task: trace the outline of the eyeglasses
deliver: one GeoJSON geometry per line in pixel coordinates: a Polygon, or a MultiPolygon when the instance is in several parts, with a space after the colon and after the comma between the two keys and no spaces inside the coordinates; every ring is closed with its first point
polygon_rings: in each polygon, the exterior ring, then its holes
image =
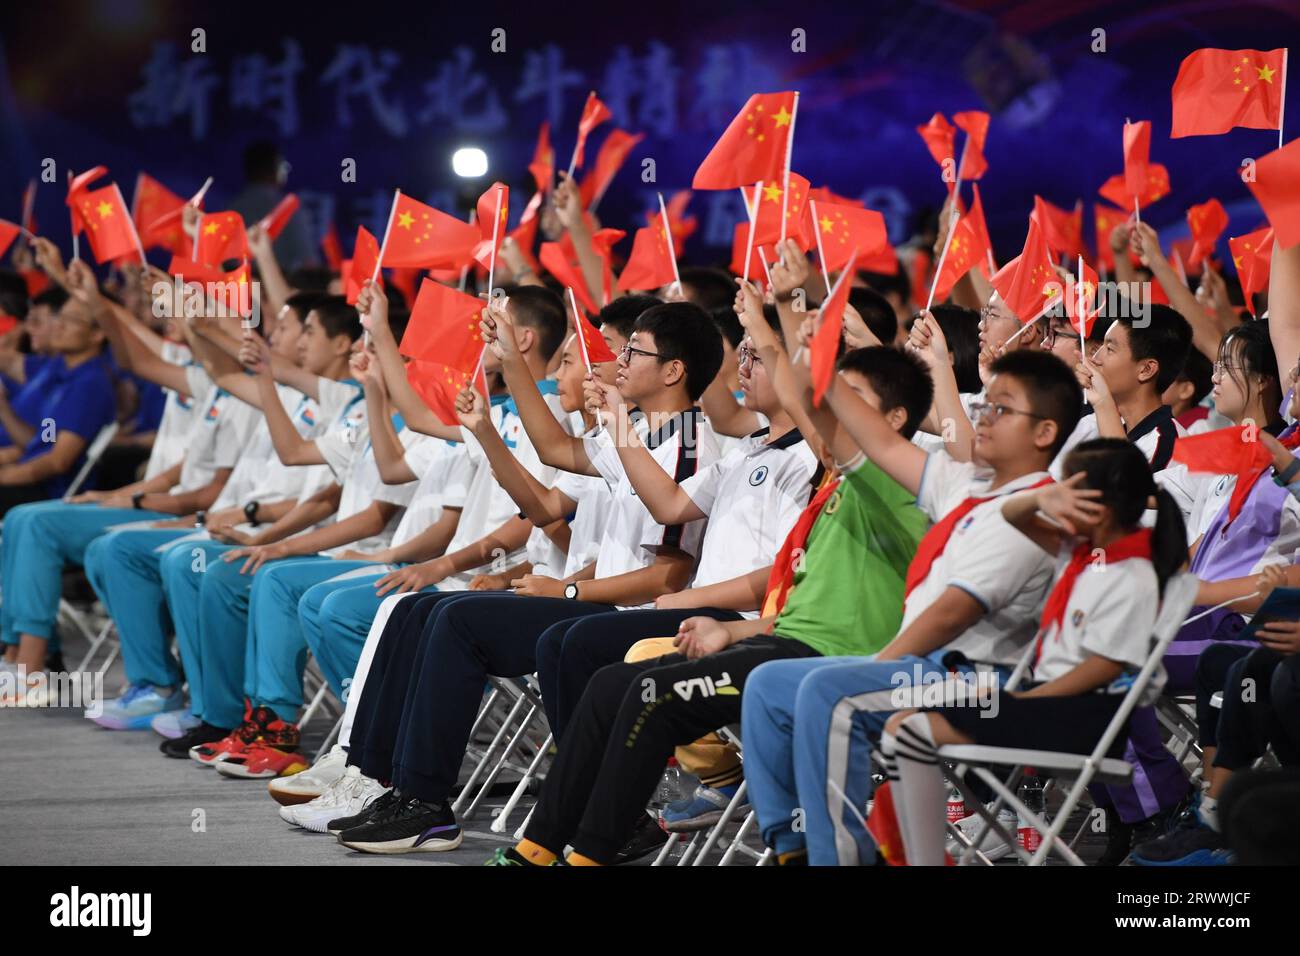
{"type": "Polygon", "coordinates": [[[1000,403],[992,403],[980,402],[972,403],[969,409],[972,419],[978,421],[987,415],[995,422],[1006,414],[1017,414],[1045,421],[1047,417],[1033,412],[1016,409],[1000,403]]]}
{"type": "Polygon", "coordinates": [[[1238,372],[1244,370],[1239,366],[1234,366],[1222,361],[1216,361],[1212,367],[1214,375],[1221,375],[1225,372],[1238,372]]]}
{"type": "Polygon", "coordinates": [[[762,360],[758,356],[755,350],[747,346],[741,346],[737,351],[737,357],[738,365],[742,367],[747,366],[751,366],[756,363],[762,365],[762,360]]]}
{"type": "Polygon", "coordinates": [[[620,355],[625,365],[629,364],[633,355],[642,355],[657,358],[662,358],[661,354],[633,347],[630,343],[624,345],[620,351],[620,355]]]}

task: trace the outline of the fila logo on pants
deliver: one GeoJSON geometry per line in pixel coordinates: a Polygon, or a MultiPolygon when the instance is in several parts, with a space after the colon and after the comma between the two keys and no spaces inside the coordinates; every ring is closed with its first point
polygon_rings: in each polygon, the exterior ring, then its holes
{"type": "Polygon", "coordinates": [[[675,682],[672,686],[676,695],[684,701],[689,701],[698,687],[703,697],[719,695],[738,695],[741,691],[732,685],[731,677],[724,671],[716,681],[711,676],[697,677],[675,682]]]}

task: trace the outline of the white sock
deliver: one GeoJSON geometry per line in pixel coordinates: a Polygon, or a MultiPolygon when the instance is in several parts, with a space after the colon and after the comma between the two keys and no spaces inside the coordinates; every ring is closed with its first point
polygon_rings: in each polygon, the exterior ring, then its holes
{"type": "Polygon", "coordinates": [[[1199,819],[1207,827],[1216,832],[1221,832],[1218,814],[1218,802],[1216,798],[1211,797],[1207,794],[1202,794],[1198,810],[1199,819]]]}
{"type": "Polygon", "coordinates": [[[914,866],[941,866],[945,863],[944,814],[946,790],[928,715],[924,713],[916,713],[905,719],[900,727],[897,746],[899,785],[894,801],[899,820],[908,864],[914,866]]]}

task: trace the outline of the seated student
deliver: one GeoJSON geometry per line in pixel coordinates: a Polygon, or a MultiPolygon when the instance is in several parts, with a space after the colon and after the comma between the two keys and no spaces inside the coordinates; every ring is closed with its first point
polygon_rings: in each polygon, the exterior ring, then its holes
{"type": "Polygon", "coordinates": [[[819,659],[771,663],[754,672],[745,705],[746,764],[755,763],[749,729],[773,742],[765,749],[773,762],[762,769],[777,781],[771,792],[798,795],[788,807],[755,804],[761,825],[791,862],[807,851],[808,862],[854,864],[875,854],[858,812],[870,793],[870,742],[909,687],[953,669],[966,674],[979,669],[1002,678],[1011,671],[1031,633],[1028,625],[1050,581],[1050,565],[1042,553],[1002,520],[1000,507],[1007,496],[1049,482],[1045,468],[1076,423],[1082,403],[1077,381],[1057,358],[1019,349],[993,361],[988,387],[989,404],[978,407],[973,463],[958,463],[942,450],[929,455],[885,427],[878,414],[834,379],[826,394],[833,412],[874,464],[917,495],[918,506],[937,522],[923,540],[909,568],[902,625],[896,637],[872,659],[819,659]],[[794,832],[793,808],[803,808],[804,832],[794,832]]]}
{"type": "Polygon", "coordinates": [[[1213,388],[1214,369],[1210,360],[1198,350],[1194,349],[1189,351],[1183,370],[1162,396],[1162,401],[1170,407],[1176,421],[1189,435],[1201,433],[1214,427],[1210,421],[1211,408],[1203,403],[1213,388]]]}
{"type": "Polygon", "coordinates": [[[54,285],[34,298],[23,324],[29,335],[30,352],[6,351],[0,354],[0,443],[0,462],[16,461],[41,424],[41,411],[48,398],[52,378],[60,366],[52,345],[52,335],[57,314],[69,300],[68,292],[54,285]],[[21,372],[16,377],[8,371],[21,372]]]}
{"type": "MultiPolygon", "coordinates": [[[[521,844],[495,854],[491,865],[548,865],[572,842],[571,863],[611,863],[674,749],[738,718],[746,682],[762,662],[876,650],[885,644],[899,625],[906,567],[927,523],[910,494],[855,451],[854,443],[824,410],[813,410],[810,416],[833,458],[845,462],[842,477],[828,478],[787,537],[775,561],[761,619],[724,622],[705,616],[688,617],[678,629],[676,654],[601,668],[586,687],[521,844]],[[644,687],[657,688],[652,701],[642,696],[644,687]]],[[[930,404],[930,384],[918,362],[895,349],[878,346],[846,353],[838,362],[840,377],[906,439],[930,404]]],[[[773,334],[759,344],[765,368],[784,365],[777,339],[773,334]]]]}
{"type": "MultiPolygon", "coordinates": [[[[961,680],[949,680],[944,686],[945,706],[901,710],[889,719],[881,736],[881,751],[896,818],[880,829],[900,831],[905,859],[889,858],[892,864],[943,865],[945,858],[943,805],[948,792],[935,750],[952,743],[1090,754],[1113,719],[1134,677],[1150,656],[1160,593],[1185,560],[1186,539],[1180,512],[1166,492],[1156,490],[1144,455],[1124,439],[1103,438],[1080,443],[1064,461],[1065,480],[1010,498],[1001,506],[1004,518],[1048,553],[1057,556],[1057,575],[1043,611],[1030,679],[1015,691],[982,688],[961,680]],[[1139,523],[1152,495],[1160,502],[1155,529],[1142,528],[1139,523]],[[1052,521],[1051,526],[1036,516],[1041,513],[1052,521]],[[996,710],[988,706],[997,694],[996,710]]],[[[1143,691],[1144,702],[1158,698],[1163,675],[1158,673],[1143,691]]],[[[887,816],[889,803],[878,798],[875,812],[887,816]]],[[[1112,757],[1124,747],[1122,732],[1111,747],[1112,757]]]]}
{"type": "MultiPolygon", "coordinates": [[[[484,590],[505,590],[516,584],[527,584],[534,573],[538,580],[556,577],[567,583],[589,572],[598,555],[612,501],[609,488],[602,477],[560,473],[553,488],[546,488],[516,459],[492,419],[476,414],[469,426],[491,467],[491,474],[535,527],[549,529],[570,515],[568,548],[561,568],[525,567],[472,577],[467,590],[418,595],[389,594],[375,614],[353,674],[338,747],[346,753],[345,770],[339,771],[336,753],[334,763],[272,784],[273,793],[282,791],[311,800],[303,806],[283,809],[280,814],[288,823],[321,833],[332,819],[356,815],[375,794],[376,781],[362,774],[362,767],[390,767],[410,672],[420,652],[420,640],[428,617],[442,602],[484,590]]],[[[564,349],[556,384],[561,412],[582,414],[582,437],[596,434],[595,419],[585,410],[582,383],[585,373],[576,339],[571,336],[564,349]]],[[[625,345],[640,314],[660,301],[648,296],[630,295],[618,297],[598,314],[601,336],[615,354],[625,345]]],[[[613,382],[618,363],[596,364],[596,373],[613,382]]],[[[526,377],[514,372],[510,362],[517,395],[525,395],[526,377]]],[[[472,401],[461,410],[467,414],[473,411],[472,401]]],[[[383,354],[383,333],[376,334],[383,354]]]]}
{"type": "MultiPolygon", "coordinates": [[[[1146,454],[1153,473],[1168,467],[1175,439],[1184,433],[1161,396],[1180,373],[1191,345],[1191,329],[1186,320],[1169,306],[1149,305],[1149,317],[1133,317],[1131,309],[1122,309],[1108,328],[1103,345],[1075,368],[1093,414],[1083,417],[1062,452],[1091,437],[1125,437],[1146,454]]],[[[1064,459],[1059,456],[1051,471],[1058,476],[1064,459]]]]}
{"type": "MultiPolygon", "coordinates": [[[[308,478],[305,468],[283,465],[276,454],[267,419],[250,406],[236,402],[237,413],[216,429],[228,439],[236,463],[214,503],[189,517],[113,531],[98,539],[88,551],[87,566],[95,569],[92,581],[115,618],[131,688],[124,697],[105,706],[95,721],[108,729],[164,728],[164,736],[175,738],[198,724],[198,717],[178,711],[181,699],[172,693],[182,677],[167,647],[174,626],[182,667],[197,675],[197,621],[187,616],[173,622],[167,612],[161,565],[173,542],[182,542],[188,561],[214,554],[196,543],[212,541],[206,529],[229,529],[253,520],[273,521],[290,510],[308,478]]],[[[269,339],[273,354],[297,361],[303,321],[321,297],[297,295],[290,298],[278,317],[269,339]]],[[[277,397],[299,435],[310,437],[320,428],[320,405],[314,398],[287,386],[277,386],[277,397]]],[[[196,336],[193,343],[208,376],[219,378],[225,368],[202,338],[196,336]]],[[[202,711],[201,681],[191,680],[192,693],[202,711]]]]}
{"type": "MultiPolygon", "coordinates": [[[[613,502],[598,558],[588,576],[567,583],[534,575],[521,580],[513,595],[478,594],[443,603],[425,624],[423,658],[409,686],[391,767],[362,767],[367,776],[392,779],[394,789],[356,817],[330,823],[345,845],[369,852],[395,853],[454,849],[462,839],[447,799],[455,783],[487,675],[522,676],[536,670],[536,649],[549,628],[566,629],[575,619],[624,607],[645,607],[658,596],[681,589],[688,581],[701,531],[698,522],[666,527],[657,524],[634,491],[608,433],[582,440],[566,434],[519,373],[514,326],[508,314],[494,308],[484,329],[495,341],[524,422],[543,460],[566,471],[603,477],[613,488],[613,502]]],[[[716,454],[695,402],[720,365],[721,347],[717,330],[697,306],[678,302],[659,304],[643,313],[620,357],[617,387],[643,414],[637,425],[660,467],[681,481],[710,464],[716,454]]]]}
{"type": "MultiPolygon", "coordinates": [[[[102,429],[115,419],[114,390],[104,354],[104,335],[95,320],[90,302],[82,298],[70,298],[55,315],[49,340],[54,356],[48,364],[36,370],[39,400],[29,434],[18,420],[7,422],[22,432],[12,437],[24,439],[17,456],[0,465],[0,517],[17,505],[62,496],[81,465],[87,448],[102,429]]],[[[14,353],[5,364],[4,372],[16,382],[26,382],[27,369],[21,355],[14,353]]]]}

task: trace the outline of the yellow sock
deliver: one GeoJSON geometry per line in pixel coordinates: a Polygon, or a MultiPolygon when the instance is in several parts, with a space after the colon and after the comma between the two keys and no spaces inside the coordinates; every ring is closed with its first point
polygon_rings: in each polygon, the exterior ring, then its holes
{"type": "Polygon", "coordinates": [[[515,848],[517,853],[532,864],[545,867],[558,858],[556,854],[529,840],[525,839],[519,842],[515,848]]]}
{"type": "Polygon", "coordinates": [[[576,852],[572,852],[566,859],[570,866],[604,866],[592,859],[576,852]]]}

